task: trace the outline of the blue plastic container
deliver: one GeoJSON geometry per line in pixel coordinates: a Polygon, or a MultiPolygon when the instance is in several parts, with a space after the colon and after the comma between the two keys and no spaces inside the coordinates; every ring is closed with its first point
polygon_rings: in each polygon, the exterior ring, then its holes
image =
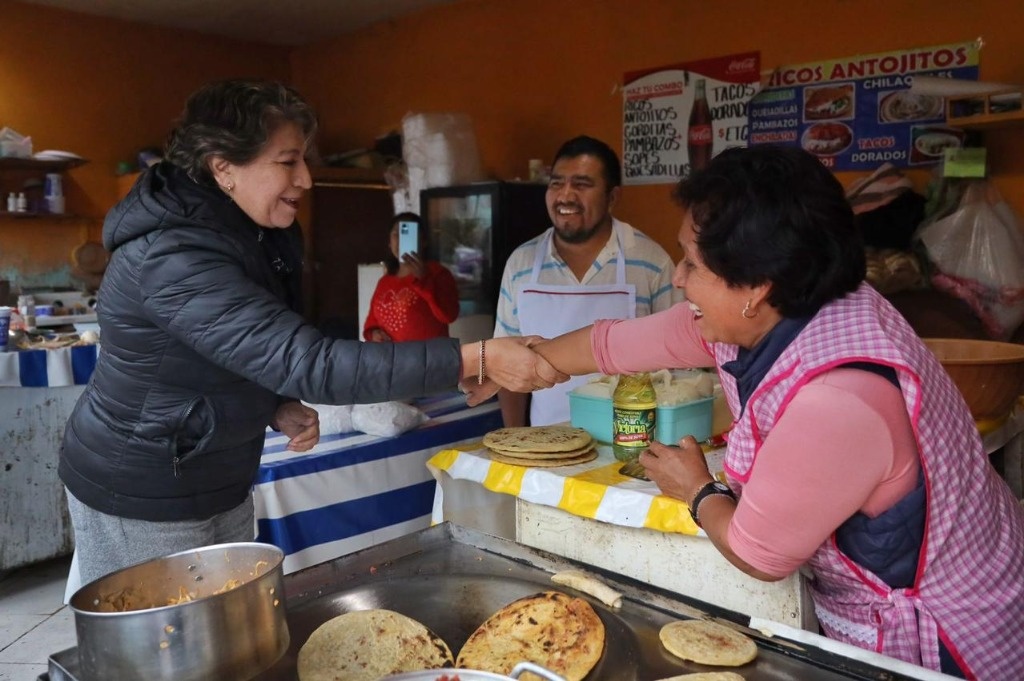
{"type": "MultiPolygon", "coordinates": [[[[656,439],[663,444],[675,445],[683,437],[691,435],[701,442],[711,435],[713,403],[714,397],[707,397],[673,406],[656,408],[656,439]]],[[[583,428],[596,440],[603,443],[610,443],[612,438],[612,424],[613,416],[611,399],[579,394],[569,392],[571,426],[583,428]]]]}

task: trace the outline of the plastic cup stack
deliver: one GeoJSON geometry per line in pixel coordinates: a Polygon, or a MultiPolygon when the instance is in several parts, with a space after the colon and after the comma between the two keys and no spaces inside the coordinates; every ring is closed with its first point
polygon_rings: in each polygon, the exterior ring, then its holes
{"type": "Polygon", "coordinates": [[[58,173],[48,173],[45,178],[44,191],[44,195],[47,211],[52,214],[60,214],[64,213],[65,203],[62,186],[62,176],[58,173]]]}

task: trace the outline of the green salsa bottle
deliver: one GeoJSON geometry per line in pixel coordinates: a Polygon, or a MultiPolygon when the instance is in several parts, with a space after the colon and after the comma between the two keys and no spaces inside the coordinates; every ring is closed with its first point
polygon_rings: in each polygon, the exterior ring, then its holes
{"type": "Polygon", "coordinates": [[[621,376],[612,397],[613,417],[612,442],[613,452],[617,460],[626,462],[636,460],[640,453],[646,449],[655,437],[656,415],[657,400],[652,381],[649,372],[621,376]]]}

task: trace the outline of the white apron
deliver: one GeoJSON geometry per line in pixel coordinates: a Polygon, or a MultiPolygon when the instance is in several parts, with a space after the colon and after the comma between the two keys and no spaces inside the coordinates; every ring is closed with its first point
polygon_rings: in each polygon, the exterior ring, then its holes
{"type": "MultiPolygon", "coordinates": [[[[636,286],[626,282],[626,260],[620,226],[613,222],[613,231],[618,247],[616,267],[616,283],[611,285],[554,285],[538,283],[545,255],[550,251],[553,229],[537,246],[534,264],[530,280],[520,287],[517,304],[521,335],[537,335],[550,338],[590,325],[599,319],[623,319],[635,317],[636,303],[636,286]]],[[[529,423],[535,426],[566,422],[570,419],[568,391],[587,382],[588,376],[578,376],[551,388],[533,392],[529,423]]]]}

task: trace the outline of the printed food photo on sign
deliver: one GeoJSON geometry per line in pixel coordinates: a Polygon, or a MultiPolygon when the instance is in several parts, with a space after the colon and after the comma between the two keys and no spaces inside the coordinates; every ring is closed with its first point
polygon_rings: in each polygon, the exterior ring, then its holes
{"type": "Polygon", "coordinates": [[[855,109],[854,94],[855,89],[853,83],[844,83],[840,84],[830,84],[818,87],[808,87],[804,89],[804,120],[824,120],[847,119],[853,118],[855,109]]]}
{"type": "Polygon", "coordinates": [[[852,144],[853,136],[851,128],[844,123],[834,122],[823,122],[811,125],[804,132],[801,138],[801,146],[810,153],[820,156],[833,156],[846,150],[852,144]]]}
{"type": "Polygon", "coordinates": [[[933,163],[943,160],[945,148],[956,148],[961,147],[964,133],[961,129],[933,126],[912,126],[911,131],[911,146],[910,160],[911,164],[920,164],[933,163]]]}
{"type": "Polygon", "coordinates": [[[942,118],[944,99],[937,96],[912,93],[908,90],[898,90],[879,93],[878,119],[880,123],[899,123],[909,121],[928,120],[942,118]]]}

